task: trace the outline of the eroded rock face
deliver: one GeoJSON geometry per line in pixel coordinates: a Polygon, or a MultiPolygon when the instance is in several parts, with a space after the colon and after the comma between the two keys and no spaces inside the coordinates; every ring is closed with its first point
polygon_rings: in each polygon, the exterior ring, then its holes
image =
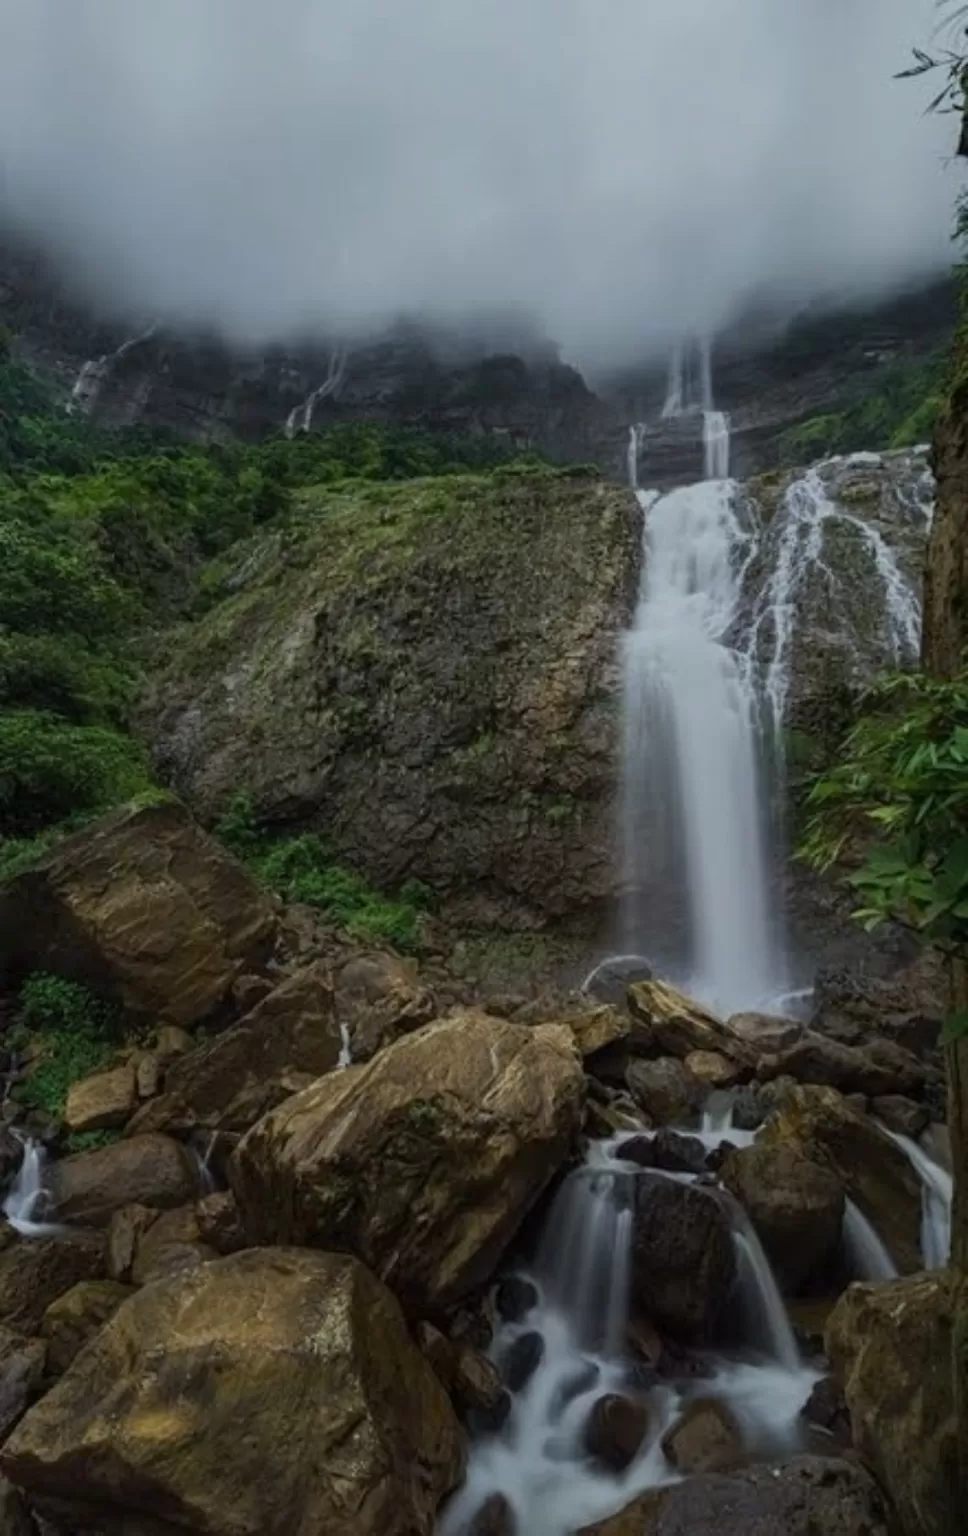
{"type": "Polygon", "coordinates": [[[153,683],[144,718],[162,772],[205,815],[216,814],[241,783],[249,786],[261,818],[322,829],[342,859],[365,872],[379,889],[393,890],[412,875],[429,883],[463,917],[485,922],[526,913],[557,917],[597,909],[614,887],[612,804],[616,750],[617,639],[634,603],[640,554],[640,513],[632,493],[597,480],[542,475],[481,482],[472,478],[369,488],[365,495],[321,489],[318,521],[307,522],[298,555],[274,533],[234,579],[234,596],[195,626],[190,644],[153,683]]]}
{"type": "Polygon", "coordinates": [[[216,1536],[431,1536],[438,1503],[460,1478],[463,1458],[460,1432],[445,1393],[407,1333],[399,1307],[388,1291],[353,1258],[290,1250],[241,1253],[184,1277],[146,1287],[122,1306],[49,1394],[29,1414],[0,1454],[5,1473],[16,1485],[58,1500],[96,1524],[99,1509],[109,1522],[123,1511],[216,1536]]]}
{"type": "Polygon", "coordinates": [[[267,994],[241,1022],[176,1059],[166,1070],[164,1094],[144,1106],[128,1128],[134,1134],[163,1130],[181,1136],[194,1129],[243,1131],[302,1086],[305,1077],[318,1078],[335,1067],[339,1059],[341,1042],[331,975],[326,964],[318,963],[297,972],[267,994]]]}
{"type": "Polygon", "coordinates": [[[893,1500],[905,1536],[954,1536],[965,1524],[957,1486],[957,1442],[952,1375],[953,1304],[947,1275],[933,1273],[882,1285],[854,1285],[843,1295],[827,1325],[826,1346],[831,1363],[844,1386],[855,1446],[893,1500]]]}
{"type": "Polygon", "coordinates": [[[801,1087],[790,1089],[759,1138],[762,1147],[785,1146],[795,1148],[812,1161],[827,1162],[835,1171],[848,1197],[853,1199],[874,1226],[901,1272],[912,1273],[921,1268],[921,1185],[904,1153],[871,1118],[855,1109],[834,1089],[821,1087],[801,1087]]]}
{"type": "Polygon", "coordinates": [[[749,1216],[785,1292],[795,1295],[812,1274],[822,1270],[840,1244],[845,1206],[844,1190],[839,1178],[830,1165],[809,1159],[795,1146],[755,1145],[730,1152],[720,1171],[721,1180],[737,1198],[749,1216]]]}
{"type": "Polygon", "coordinates": [[[328,1076],[270,1113],[246,1135],[233,1158],[230,1175],[248,1234],[253,1241],[302,1243],[357,1253],[409,1305],[430,1311],[459,1299],[490,1276],[522,1217],[566,1158],[582,1115],[583,1075],[570,1030],[555,1026],[526,1027],[470,1012],[434,1023],[390,1046],[367,1065],[328,1076]]]}
{"type": "Polygon", "coordinates": [[[61,1222],[96,1227],[107,1225],[115,1211],[127,1205],[138,1204],[157,1209],[173,1208],[195,1200],[200,1192],[197,1166],[188,1151],[178,1142],[167,1136],[153,1134],[136,1136],[94,1151],[77,1153],[54,1164],[48,1174],[52,1214],[61,1222]]]}
{"type": "Polygon", "coordinates": [[[708,1190],[646,1173],[636,1179],[632,1250],[632,1295],[634,1305],[659,1326],[690,1338],[708,1332],[714,1325],[735,1278],[735,1258],[728,1217],[720,1200],[708,1190]]]}
{"type": "Polygon", "coordinates": [[[0,932],[3,957],[14,973],[41,969],[76,979],[115,999],[133,1013],[190,1027],[228,1007],[233,983],[246,971],[260,969],[270,953],[277,933],[274,910],[243,868],[176,803],[114,813],[70,838],[4,888],[0,896],[0,932]]]}

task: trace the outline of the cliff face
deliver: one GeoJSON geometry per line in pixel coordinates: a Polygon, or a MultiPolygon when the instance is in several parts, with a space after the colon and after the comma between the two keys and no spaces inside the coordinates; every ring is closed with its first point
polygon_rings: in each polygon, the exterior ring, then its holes
{"type": "Polygon", "coordinates": [[[632,495],[595,479],[499,474],[309,493],[294,524],[241,552],[223,587],[230,594],[175,646],[144,704],[144,727],[163,773],[205,816],[215,816],[237,789],[249,789],[262,819],[319,830],[339,854],[387,890],[414,876],[432,885],[465,920],[508,922],[598,916],[614,879],[612,810],[619,727],[618,639],[635,600],[640,544],[640,512],[632,495]]]}
{"type": "Polygon", "coordinates": [[[948,405],[935,435],[935,464],[937,480],[937,507],[928,549],[925,576],[923,659],[927,670],[948,676],[955,670],[968,641],[968,342],[961,340],[958,360],[960,364],[948,405]]]}

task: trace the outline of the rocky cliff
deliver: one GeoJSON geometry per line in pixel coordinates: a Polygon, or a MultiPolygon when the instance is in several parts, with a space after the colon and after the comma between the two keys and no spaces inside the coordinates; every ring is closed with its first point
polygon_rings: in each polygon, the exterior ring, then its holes
{"type": "Polygon", "coordinates": [[[161,771],[207,817],[213,818],[239,788],[250,791],[261,820],[319,829],[342,856],[387,890],[418,876],[476,921],[519,921],[593,913],[612,888],[612,814],[618,727],[618,639],[635,599],[640,545],[640,513],[633,496],[592,477],[498,475],[308,493],[294,522],[239,553],[225,579],[226,598],[174,645],[145,702],[144,725],[161,771]]]}

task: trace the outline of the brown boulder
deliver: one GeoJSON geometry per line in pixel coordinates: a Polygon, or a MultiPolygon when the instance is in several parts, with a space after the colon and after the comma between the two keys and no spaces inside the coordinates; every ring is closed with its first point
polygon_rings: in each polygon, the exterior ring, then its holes
{"type": "Polygon", "coordinates": [[[132,1013],[190,1027],[229,1006],[233,984],[246,970],[259,970],[272,952],[277,928],[275,910],[240,864],[198,826],[180,804],[169,802],[144,808],[118,811],[64,841],[0,892],[0,931],[5,960],[16,974],[42,968],[75,979],[116,1000],[132,1013]]]}
{"type": "Polygon", "coordinates": [[[915,1140],[926,1130],[929,1122],[929,1112],[925,1107],[902,1095],[893,1094],[875,1098],[871,1105],[871,1112],[891,1131],[915,1140]]]}
{"type": "Polygon", "coordinates": [[[952,1357],[953,1308],[947,1275],[934,1273],[878,1285],[854,1285],[842,1296],[827,1325],[826,1346],[831,1365],[844,1386],[854,1443],[894,1502],[904,1536],[955,1536],[964,1529],[964,1512],[958,1492],[958,1445],[953,1392],[952,1357]]]}
{"type": "Polygon", "coordinates": [[[65,1236],[13,1240],[0,1253],[0,1322],[12,1329],[25,1334],[37,1334],[47,1308],[79,1281],[97,1278],[104,1272],[104,1242],[101,1234],[78,1233],[65,1236]]]}
{"type": "Polygon", "coordinates": [[[123,1514],[136,1529],[138,1518],[174,1517],[178,1527],[221,1536],[431,1536],[438,1504],[462,1474],[461,1436],[445,1393],[412,1343],[394,1297],[351,1257],[287,1249],[246,1252],[141,1290],[123,1304],[54,1388],[27,1416],[0,1453],[4,1473],[18,1486],[58,1499],[100,1530],[123,1514]]]}
{"type": "Polygon", "coordinates": [[[162,1130],[181,1136],[195,1129],[243,1131],[303,1086],[335,1068],[340,1057],[341,1041],[331,978],[325,964],[317,963],[288,978],[261,1000],[241,1022],[176,1059],[167,1070],[164,1093],[144,1106],[130,1123],[129,1135],[162,1130]]]}
{"type": "Polygon", "coordinates": [[[601,1397],[595,1403],[585,1426],[583,1438],[585,1450],[591,1458],[611,1471],[619,1473],[625,1470],[635,1458],[644,1443],[648,1433],[650,1418],[647,1402],[612,1393],[601,1397]]]}
{"type": "Polygon", "coordinates": [[[212,1193],[199,1201],[195,1209],[200,1240],[223,1257],[242,1250],[247,1244],[239,1210],[234,1195],[229,1191],[212,1193]]]}
{"type": "Polygon", "coordinates": [[[804,1026],[795,1020],[754,1012],[746,1012],[733,1015],[726,1020],[725,1027],[727,1032],[757,1056],[776,1053],[794,1045],[804,1033],[804,1026]]]}
{"type": "Polygon", "coordinates": [[[707,1333],[716,1320],[732,1286],[737,1268],[729,1220],[720,1199],[707,1189],[660,1176],[644,1174],[635,1179],[631,1272],[631,1289],[634,1305],[660,1327],[689,1338],[707,1333]]]}
{"type": "Polygon", "coordinates": [[[337,969],[334,978],[336,1016],[349,1032],[351,1057],[354,1064],[367,1061],[378,1051],[401,1036],[430,1022],[436,1014],[436,1004],[432,992],[421,983],[415,962],[386,952],[356,954],[337,969]]]}
{"type": "Polygon", "coordinates": [[[567,1156],[581,1123],[584,1074],[569,1031],[555,1026],[526,1027],[469,1012],[434,1023],[386,1048],[368,1065],[327,1076],[265,1117],[242,1140],[231,1162],[230,1175],[250,1241],[310,1244],[356,1253],[413,1308],[429,1313],[453,1303],[489,1278],[523,1217],[567,1156]]]}
{"type": "Polygon", "coordinates": [[[735,1086],[743,1075],[742,1070],[720,1053],[707,1051],[692,1051],[685,1057],[684,1066],[708,1091],[725,1090],[735,1086]]]}
{"type": "Polygon", "coordinates": [[[577,1048],[583,1058],[592,1058],[606,1048],[619,1045],[629,1037],[630,1025],[628,1017],[617,1008],[605,1004],[585,1012],[569,1016],[562,1021],[571,1029],[577,1048]]]}
{"type": "Polygon", "coordinates": [[[720,1169],[721,1182],[734,1194],[750,1218],[784,1290],[793,1294],[836,1253],[841,1241],[845,1203],[844,1191],[840,1179],[827,1162],[812,1161],[795,1146],[775,1146],[759,1143],[731,1152],[720,1169]]]}
{"type": "Polygon", "coordinates": [[[668,1489],[646,1494],[613,1518],[583,1529],[577,1536],[888,1536],[889,1529],[884,1502],[872,1478],[858,1465],[850,1461],[802,1456],[781,1466],[757,1466],[728,1475],[709,1474],[692,1477],[668,1489]]]}
{"type": "Polygon", "coordinates": [[[858,1093],[868,1096],[878,1096],[915,1091],[924,1086],[926,1071],[909,1052],[888,1041],[874,1041],[862,1050],[817,1034],[807,1033],[789,1048],[761,1058],[757,1067],[757,1075],[761,1082],[788,1075],[802,1083],[835,1088],[845,1094],[858,1093]]]}
{"type": "Polygon", "coordinates": [[[131,1273],[132,1284],[139,1286],[195,1268],[218,1257],[215,1250],[202,1241],[196,1207],[186,1206],[159,1213],[156,1218],[139,1237],[131,1273]]]}
{"type": "Polygon", "coordinates": [[[801,1087],[789,1091],[759,1137],[761,1147],[792,1146],[813,1162],[825,1162],[834,1169],[848,1197],[855,1202],[874,1227],[899,1269],[908,1274],[921,1268],[921,1184],[904,1153],[872,1119],[853,1108],[833,1088],[801,1087]]]}
{"type": "Polygon", "coordinates": [[[68,1368],[80,1350],[104,1325],[132,1292],[130,1287],[111,1280],[80,1281],[47,1308],[42,1321],[41,1332],[47,1344],[47,1362],[49,1373],[58,1377],[68,1368]]]}
{"type": "Polygon", "coordinates": [[[83,1079],[73,1084],[68,1091],[63,1120],[70,1132],[82,1132],[123,1127],[135,1107],[138,1093],[135,1067],[129,1063],[83,1079]]]}
{"type": "Polygon", "coordinates": [[[128,1281],[141,1237],[158,1217],[159,1211],[140,1205],[127,1205],[113,1212],[108,1225],[107,1236],[106,1264],[109,1277],[116,1282],[128,1281]]]}
{"type": "Polygon", "coordinates": [[[676,1124],[689,1125],[696,1124],[708,1089],[693,1075],[681,1061],[671,1056],[652,1061],[634,1060],[628,1066],[626,1080],[630,1094],[653,1123],[660,1125],[676,1124]]]}
{"type": "MultiPolygon", "coordinates": [[[[6,1327],[0,1327],[0,1441],[5,1439],[41,1390],[47,1351],[42,1339],[26,1337],[6,1327]]],[[[4,1529],[0,1523],[0,1534],[4,1529]]]]}
{"type": "Polygon", "coordinates": [[[91,1152],[77,1153],[51,1166],[49,1181],[52,1213],[58,1220],[78,1225],[107,1226],[114,1212],[126,1205],[139,1204],[160,1210],[194,1201],[200,1190],[197,1163],[180,1143],[161,1134],[137,1136],[91,1152]]]}
{"type": "Polygon", "coordinates": [[[737,1467],[744,1458],[742,1431],[733,1414],[723,1402],[712,1398],[693,1399],[675,1425],[670,1428],[662,1439],[662,1450],[669,1463],[682,1474],[725,1472],[737,1467]]]}
{"type": "Polygon", "coordinates": [[[722,1022],[700,1004],[664,982],[653,980],[635,983],[628,989],[628,1006],[633,1019],[650,1033],[657,1052],[683,1059],[694,1051],[711,1052],[746,1060],[749,1054],[745,1046],[727,1031],[722,1022]]]}

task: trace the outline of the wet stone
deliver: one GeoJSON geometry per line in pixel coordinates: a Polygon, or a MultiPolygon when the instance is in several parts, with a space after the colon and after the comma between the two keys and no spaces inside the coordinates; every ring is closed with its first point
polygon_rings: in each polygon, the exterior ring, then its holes
{"type": "Polygon", "coordinates": [[[620,1144],[616,1150],[616,1156],[621,1159],[635,1163],[639,1166],[651,1169],[655,1166],[653,1146],[654,1138],[650,1136],[634,1136],[620,1144]]]}
{"type": "Polygon", "coordinates": [[[614,1394],[609,1394],[598,1399],[593,1408],[585,1428],[584,1437],[585,1449],[591,1458],[615,1473],[623,1472],[636,1457],[646,1438],[649,1426],[649,1411],[645,1402],[614,1394]]]}
{"type": "Polygon", "coordinates": [[[570,1404],[578,1398],[591,1391],[596,1385],[601,1374],[600,1366],[595,1361],[588,1361],[557,1388],[549,1409],[549,1416],[553,1419],[560,1418],[570,1404]]]}
{"type": "Polygon", "coordinates": [[[660,1129],[652,1141],[653,1166],[664,1171],[698,1175],[706,1171],[706,1149],[698,1138],[686,1136],[669,1129],[660,1129]]]}
{"type": "Polygon", "coordinates": [[[530,1331],[519,1336],[512,1344],[505,1355],[502,1365],[502,1372],[506,1386],[513,1393],[520,1392],[527,1384],[544,1359],[545,1343],[543,1336],[536,1331],[530,1331]]]}
{"type": "Polygon", "coordinates": [[[472,1519],[467,1529],[466,1536],[518,1536],[518,1525],[511,1507],[504,1495],[497,1493],[489,1497],[472,1519]]]}
{"type": "Polygon", "coordinates": [[[521,1321],[538,1303],[538,1292],[536,1286],[529,1280],[521,1276],[512,1275],[501,1281],[496,1292],[495,1303],[498,1314],[506,1322],[513,1323],[521,1321]]]}

